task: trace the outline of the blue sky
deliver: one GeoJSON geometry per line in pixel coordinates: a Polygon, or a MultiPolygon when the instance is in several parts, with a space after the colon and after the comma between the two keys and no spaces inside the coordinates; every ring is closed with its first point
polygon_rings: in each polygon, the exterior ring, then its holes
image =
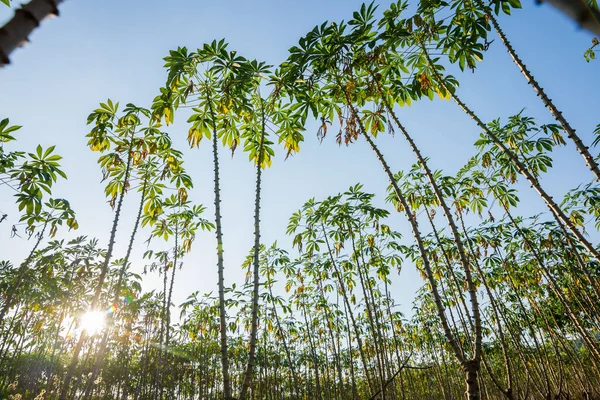
{"type": "MultiPolygon", "coordinates": [[[[69,179],[56,186],[55,196],[69,198],[80,222],[79,232],[68,234],[96,236],[105,248],[113,215],[105,201],[97,156],[86,148],[86,116],[105,99],[148,107],[166,78],[162,58],[177,45],[194,49],[214,39],[224,38],[243,55],[276,65],[287,57],[287,49],[315,25],[330,20],[349,19],[362,2],[345,0],[311,1],[264,0],[196,1],[69,0],[61,5],[61,17],[44,23],[31,37],[30,44],[12,54],[12,64],[0,70],[0,118],[9,117],[13,124],[24,125],[11,149],[33,150],[37,144],[56,145],[69,179]]],[[[499,18],[504,30],[532,72],[587,144],[592,142],[592,130],[600,122],[598,61],[587,64],[582,55],[593,36],[577,29],[571,21],[548,6],[536,6],[533,1],[524,0],[524,9],[499,18]]],[[[377,161],[362,141],[347,148],[335,145],[333,136],[318,144],[315,124],[308,124],[300,154],[283,161],[283,151],[278,152],[272,168],[264,173],[262,220],[262,242],[268,245],[277,239],[280,246],[290,248],[291,238],[284,235],[289,216],[311,197],[319,199],[342,191],[360,181],[366,191],[378,194],[377,204],[382,206],[387,181],[377,161]]],[[[553,121],[496,38],[476,72],[455,73],[461,83],[459,94],[485,120],[508,117],[526,107],[526,114],[537,117],[540,124],[553,121]]],[[[399,111],[399,115],[434,168],[443,168],[450,175],[474,153],[473,143],[479,135],[477,127],[452,102],[424,101],[399,111]]],[[[226,151],[221,152],[226,283],[243,282],[242,260],[252,246],[254,169],[242,152],[231,159],[226,151]]],[[[175,303],[179,303],[195,290],[206,292],[216,290],[215,235],[200,233],[176,283],[175,303]]],[[[166,129],[186,156],[186,165],[196,184],[190,199],[207,205],[207,218],[213,218],[212,163],[209,147],[204,142],[200,149],[187,150],[185,118],[178,116],[174,125],[166,129]]],[[[571,145],[556,152],[555,167],[542,182],[557,199],[570,188],[593,178],[571,145]]],[[[394,171],[408,169],[415,159],[400,137],[381,137],[378,141],[394,171]]],[[[24,239],[10,238],[10,224],[0,224],[0,257],[19,264],[33,244],[24,239]]],[[[393,285],[394,298],[408,309],[415,289],[422,281],[412,266],[406,266],[393,285]]],[[[115,257],[123,257],[138,200],[133,194],[128,196],[117,240],[115,257]]],[[[521,213],[529,215],[545,210],[542,203],[523,185],[521,213]]],[[[17,222],[10,191],[0,186],[0,210],[9,213],[9,223],[17,222]]],[[[136,241],[134,271],[142,270],[141,255],[149,232],[143,231],[136,241]]],[[[405,217],[394,213],[387,223],[411,240],[405,217]]],[[[149,289],[159,285],[158,277],[146,276],[145,287],[149,289]]],[[[13,11],[0,7],[0,22],[8,20],[13,11]]]]}

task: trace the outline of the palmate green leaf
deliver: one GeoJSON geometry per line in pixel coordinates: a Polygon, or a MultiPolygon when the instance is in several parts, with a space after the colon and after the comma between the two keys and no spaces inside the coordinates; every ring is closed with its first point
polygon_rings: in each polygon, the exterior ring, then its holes
{"type": "Polygon", "coordinates": [[[30,217],[34,215],[38,215],[41,211],[42,205],[42,196],[41,192],[39,189],[29,192],[16,194],[18,207],[19,212],[25,210],[25,214],[22,219],[30,217]]]}
{"type": "Polygon", "coordinates": [[[227,127],[221,127],[220,131],[220,135],[223,146],[227,146],[231,149],[233,153],[237,147],[240,141],[240,133],[236,126],[235,122],[231,123],[227,123],[227,127]]]}
{"type": "Polygon", "coordinates": [[[585,221],[584,218],[584,217],[579,211],[575,210],[573,211],[572,211],[569,217],[569,218],[574,225],[579,226],[583,226],[585,221]]]}
{"type": "Polygon", "coordinates": [[[9,7],[10,7],[10,0],[0,0],[2,3],[9,7]]]}
{"type": "Polygon", "coordinates": [[[117,112],[118,111],[119,103],[113,103],[111,99],[108,99],[106,103],[100,103],[100,108],[95,110],[98,113],[102,113],[114,116],[117,112]]]}
{"type": "Polygon", "coordinates": [[[539,138],[535,143],[535,147],[538,152],[547,151],[552,151],[553,149],[553,143],[552,139],[548,138],[539,138]]]}
{"type": "Polygon", "coordinates": [[[173,116],[178,105],[180,101],[178,93],[177,93],[170,88],[160,88],[161,94],[155,97],[153,101],[152,110],[152,114],[155,121],[160,123],[163,117],[165,118],[165,122],[168,126],[173,120],[173,116]]]}
{"type": "Polygon", "coordinates": [[[533,172],[538,173],[540,171],[547,172],[548,168],[552,167],[552,160],[549,156],[542,154],[538,154],[527,161],[530,165],[533,172]]]}
{"type": "Polygon", "coordinates": [[[12,132],[19,130],[22,126],[9,126],[9,120],[10,119],[6,118],[1,121],[0,122],[0,143],[5,143],[10,141],[14,141],[15,139],[13,136],[9,135],[12,132]]]}
{"type": "MultiPolygon", "coordinates": [[[[41,158],[45,159],[52,153],[55,148],[55,146],[50,146],[50,147],[46,149],[46,150],[41,158]]],[[[59,158],[57,159],[60,159],[60,156],[58,156],[59,158]]]]}
{"type": "Polygon", "coordinates": [[[86,136],[90,138],[86,145],[93,151],[103,152],[110,149],[111,145],[111,142],[106,132],[101,131],[95,128],[86,136]]]}
{"type": "Polygon", "coordinates": [[[367,131],[371,133],[372,136],[377,137],[378,133],[385,131],[386,118],[382,110],[376,111],[364,110],[363,122],[367,131]]]}
{"type": "Polygon", "coordinates": [[[474,197],[471,201],[469,205],[472,211],[477,214],[480,215],[482,214],[484,207],[487,207],[487,199],[484,197],[474,197]]]}
{"type": "Polygon", "coordinates": [[[212,135],[212,125],[211,120],[206,109],[194,108],[193,110],[197,112],[188,118],[187,122],[192,124],[188,132],[188,137],[187,139],[190,147],[198,147],[201,140],[205,137],[208,139],[210,139],[212,135]]]}
{"type": "Polygon", "coordinates": [[[123,187],[123,184],[120,179],[110,181],[106,186],[105,189],[105,195],[110,198],[114,200],[121,191],[123,187]]]}
{"type": "Polygon", "coordinates": [[[171,183],[175,183],[176,187],[181,188],[179,187],[184,187],[188,189],[194,188],[193,187],[193,182],[191,178],[188,174],[184,173],[180,173],[176,175],[171,179],[171,183]]]}

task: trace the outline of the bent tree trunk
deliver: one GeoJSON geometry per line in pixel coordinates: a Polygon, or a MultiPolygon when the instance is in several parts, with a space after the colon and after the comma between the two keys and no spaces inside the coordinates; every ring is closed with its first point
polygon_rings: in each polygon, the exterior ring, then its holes
{"type": "MultiPolygon", "coordinates": [[[[540,98],[545,106],[559,123],[567,134],[568,138],[572,140],[578,151],[584,159],[588,167],[596,177],[596,180],[600,181],[600,168],[594,158],[590,153],[588,148],[567,121],[533,76],[524,63],[519,57],[501,28],[491,9],[480,0],[474,0],[477,5],[486,12],[488,17],[510,56],[528,82],[533,88],[536,93],[540,98]]],[[[579,3],[575,0],[574,4],[579,3]]]]}
{"type": "Polygon", "coordinates": [[[33,0],[15,11],[13,18],[0,29],[0,67],[10,63],[9,55],[18,47],[28,42],[28,38],[35,28],[37,28],[44,19],[54,16],[58,16],[58,5],[65,0],[33,0]]]}
{"type": "Polygon", "coordinates": [[[473,258],[475,267],[480,279],[482,285],[488,298],[495,320],[496,328],[498,332],[498,337],[505,369],[506,379],[506,387],[503,387],[498,379],[493,373],[486,360],[482,354],[482,360],[491,379],[494,384],[503,394],[509,400],[514,400],[515,396],[513,392],[513,372],[503,327],[500,321],[500,317],[497,305],[497,301],[488,284],[485,273],[481,268],[480,264],[476,256],[476,252],[469,237],[464,221],[462,213],[458,213],[459,220],[461,225],[462,231],[467,241],[470,254],[473,258]]]}
{"type": "Polygon", "coordinates": [[[456,357],[463,367],[467,376],[467,390],[470,400],[479,399],[479,385],[477,377],[479,369],[479,359],[467,360],[465,355],[450,328],[445,312],[445,308],[442,301],[435,278],[432,271],[428,255],[424,245],[423,239],[418,226],[418,222],[406,198],[400,189],[396,180],[382,154],[367,132],[344,86],[337,82],[339,87],[344,93],[346,100],[346,104],[349,108],[353,117],[357,120],[360,132],[376,155],[389,179],[395,194],[402,205],[408,219],[422,259],[425,272],[433,295],[437,313],[446,338],[456,357]]]}
{"type": "Polygon", "coordinates": [[[455,221],[440,188],[435,179],[430,169],[426,160],[422,155],[415,142],[399,119],[389,103],[383,93],[379,84],[375,76],[373,76],[379,92],[387,110],[405,138],[423,169],[427,178],[442,209],[446,220],[451,230],[457,248],[467,284],[473,319],[473,329],[475,353],[473,358],[479,362],[481,357],[482,337],[482,331],[480,311],[477,295],[477,291],[472,274],[471,266],[462,240],[455,221]]]}

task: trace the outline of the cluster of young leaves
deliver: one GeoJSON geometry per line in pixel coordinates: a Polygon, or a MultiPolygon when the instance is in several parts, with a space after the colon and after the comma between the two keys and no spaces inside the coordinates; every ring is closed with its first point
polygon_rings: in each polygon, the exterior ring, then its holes
{"type": "Polygon", "coordinates": [[[206,44],[195,52],[190,52],[185,47],[174,50],[165,58],[168,75],[166,86],[161,89],[161,94],[154,99],[153,108],[153,117],[158,120],[164,119],[167,124],[172,122],[176,110],[182,105],[191,103],[193,112],[187,121],[190,125],[188,136],[188,142],[191,147],[198,147],[203,138],[210,139],[215,132],[223,145],[229,148],[233,154],[242,143],[244,151],[248,152],[250,160],[257,162],[260,144],[264,147],[262,167],[270,166],[274,152],[268,139],[269,133],[262,129],[263,124],[272,128],[278,138],[278,142],[283,144],[288,156],[299,151],[299,144],[303,139],[302,132],[304,128],[298,114],[281,95],[279,76],[270,74],[270,67],[263,62],[248,60],[234,51],[228,50],[228,45],[224,40],[216,41],[206,44]],[[260,89],[265,84],[274,86],[274,91],[269,98],[263,98],[260,94],[260,89]]]}
{"type": "Polygon", "coordinates": [[[17,160],[24,155],[24,153],[15,151],[7,152],[4,147],[6,143],[16,140],[12,133],[19,130],[22,126],[13,126],[9,125],[10,121],[7,117],[0,122],[0,173],[5,174],[6,172],[14,167],[17,160]]]}
{"type": "Polygon", "coordinates": [[[9,118],[0,121],[0,185],[13,190],[15,194],[18,211],[22,213],[18,224],[13,225],[13,235],[18,235],[17,225],[25,224],[27,233],[31,236],[38,227],[50,224],[50,233],[53,238],[58,226],[64,223],[71,229],[77,229],[78,225],[68,201],[63,199],[50,199],[45,202],[43,197],[52,195],[53,185],[61,178],[67,178],[59,163],[62,157],[54,152],[56,146],[51,146],[44,150],[39,144],[33,152],[9,151],[5,150],[5,144],[16,140],[13,134],[22,127],[10,125],[9,118]]]}
{"type": "MultiPolygon", "coordinates": [[[[488,124],[491,131],[509,148],[518,155],[531,173],[536,177],[552,168],[552,160],[548,153],[553,151],[554,147],[566,145],[559,126],[555,124],[549,124],[538,126],[533,118],[525,116],[520,112],[519,114],[509,117],[507,124],[501,125],[499,119],[493,121],[488,124]]],[[[484,168],[494,164],[500,167],[502,176],[512,183],[516,182],[519,172],[516,165],[507,158],[506,153],[501,151],[488,136],[482,134],[480,138],[475,144],[479,151],[479,157],[484,168]]]]}
{"type": "Polygon", "coordinates": [[[87,124],[94,124],[87,136],[89,149],[103,153],[98,160],[103,172],[103,180],[108,180],[105,189],[105,194],[109,199],[109,204],[114,208],[117,198],[121,192],[127,192],[137,179],[138,191],[143,192],[144,202],[142,226],[153,222],[163,212],[160,197],[166,188],[164,181],[175,184],[178,197],[184,202],[188,197],[187,191],[193,187],[192,180],[183,167],[182,153],[174,148],[168,134],[160,129],[161,124],[153,118],[150,110],[129,104],[124,108],[122,116],[117,117],[119,103],[113,103],[110,99],[105,103],[101,103],[99,108],[89,115],[87,124]]]}
{"type": "Polygon", "coordinates": [[[205,207],[201,205],[192,205],[190,201],[185,200],[173,194],[161,201],[164,212],[153,225],[152,237],[162,238],[166,241],[177,233],[179,239],[183,239],[180,243],[182,248],[186,253],[191,250],[191,246],[196,234],[198,228],[209,231],[215,228],[213,223],[201,217],[205,210],[205,207]]]}

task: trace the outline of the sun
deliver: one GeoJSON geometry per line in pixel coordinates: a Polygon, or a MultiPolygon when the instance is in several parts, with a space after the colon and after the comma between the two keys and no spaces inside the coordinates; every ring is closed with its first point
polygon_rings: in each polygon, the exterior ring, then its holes
{"type": "Polygon", "coordinates": [[[81,329],[86,331],[88,335],[93,335],[99,332],[104,328],[105,324],[105,313],[98,311],[88,311],[82,316],[81,321],[81,329]]]}

